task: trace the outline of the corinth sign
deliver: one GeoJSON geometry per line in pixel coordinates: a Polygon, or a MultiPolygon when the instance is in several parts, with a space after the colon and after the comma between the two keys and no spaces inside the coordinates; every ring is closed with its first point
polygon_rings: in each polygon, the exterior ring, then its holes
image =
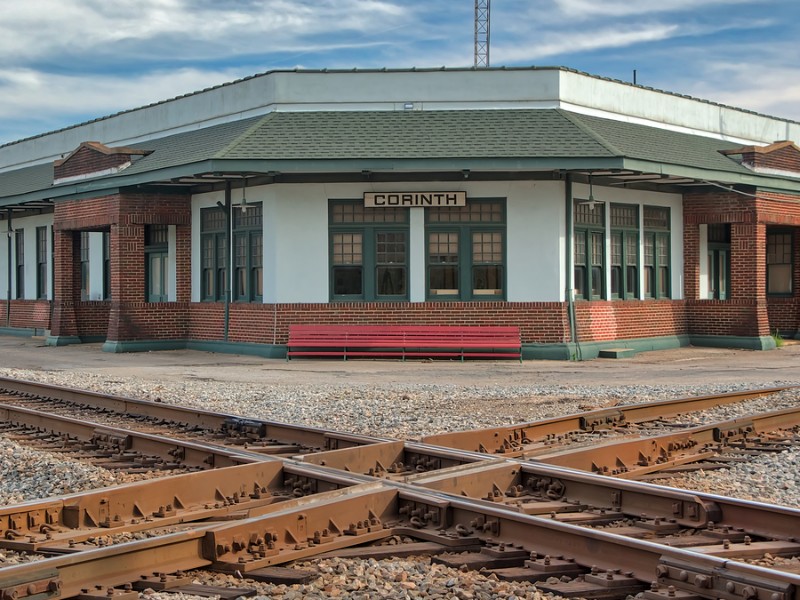
{"type": "Polygon", "coordinates": [[[385,192],[381,193],[369,192],[364,192],[364,206],[372,208],[395,207],[429,207],[466,206],[466,192],[462,191],[453,192],[385,192]]]}

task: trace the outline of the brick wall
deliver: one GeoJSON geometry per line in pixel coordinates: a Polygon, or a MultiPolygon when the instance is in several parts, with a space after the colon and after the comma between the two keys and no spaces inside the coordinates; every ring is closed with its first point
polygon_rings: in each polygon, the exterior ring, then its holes
{"type": "Polygon", "coordinates": [[[618,339],[629,339],[677,335],[685,335],[689,332],[686,307],[684,301],[666,300],[647,300],[649,301],[591,302],[576,302],[576,318],[578,334],[581,341],[608,341],[618,339]]]}
{"type": "Polygon", "coordinates": [[[0,302],[0,327],[25,328],[50,330],[50,302],[46,300],[12,300],[10,304],[11,305],[10,312],[7,310],[8,302],[4,300],[0,302]],[[10,315],[10,321],[6,318],[10,315]]]}
{"type": "Polygon", "coordinates": [[[131,155],[120,153],[103,153],[88,145],[82,145],[66,159],[62,161],[56,161],[54,165],[54,178],[57,179],[87,174],[96,173],[121,166],[131,160],[131,155]]]}
{"type": "Polygon", "coordinates": [[[54,221],[56,251],[55,276],[55,295],[57,299],[53,321],[53,335],[107,335],[107,339],[114,341],[150,339],[183,339],[187,337],[187,304],[191,291],[190,267],[191,261],[191,210],[189,197],[181,195],[123,194],[84,200],[56,203],[54,221]],[[145,262],[144,241],[145,225],[176,225],[177,303],[145,303],[145,262]],[[111,301],[103,303],[80,302],[79,231],[110,231],[111,301]],[[105,313],[105,325],[101,322],[105,313]]]}
{"type": "Polygon", "coordinates": [[[693,335],[766,336],[777,328],[786,331],[796,331],[798,326],[797,303],[800,278],[800,254],[798,232],[794,232],[795,269],[794,280],[796,284],[794,298],[775,298],[766,296],[766,234],[768,226],[800,227],[800,197],[759,191],[756,197],[721,191],[701,194],[686,194],[684,198],[684,243],[685,249],[684,284],[685,296],[689,302],[689,330],[693,335]],[[730,267],[731,272],[730,301],[712,301],[699,298],[699,224],[729,223],[731,227],[730,267]]]}
{"type": "MultiPolygon", "coordinates": [[[[505,303],[501,302],[453,303],[426,302],[409,304],[393,303],[279,304],[234,304],[230,305],[229,341],[255,343],[286,344],[289,324],[398,324],[519,326],[523,343],[563,343],[570,339],[567,305],[563,303],[505,303]]],[[[687,321],[683,302],[665,300],[649,302],[582,302],[575,304],[580,341],[601,341],[687,334],[687,321]]],[[[224,305],[220,303],[196,303],[190,305],[189,339],[198,340],[222,340],[224,335],[224,305]]]]}

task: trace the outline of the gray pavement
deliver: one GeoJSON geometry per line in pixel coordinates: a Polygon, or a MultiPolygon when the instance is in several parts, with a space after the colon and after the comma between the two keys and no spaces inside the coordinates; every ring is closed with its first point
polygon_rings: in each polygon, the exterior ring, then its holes
{"type": "Polygon", "coordinates": [[[642,353],[627,359],[598,359],[582,362],[560,361],[471,361],[419,360],[407,361],[375,359],[349,361],[308,359],[288,361],[241,355],[219,354],[187,350],[117,354],[103,352],[101,343],[48,348],[42,339],[0,336],[0,369],[85,372],[108,376],[133,377],[150,380],[177,380],[184,379],[241,382],[258,384],[379,383],[490,385],[638,385],[749,384],[764,386],[780,383],[800,383],[800,344],[788,342],[781,348],[770,351],[756,351],[690,347],[642,353]]]}

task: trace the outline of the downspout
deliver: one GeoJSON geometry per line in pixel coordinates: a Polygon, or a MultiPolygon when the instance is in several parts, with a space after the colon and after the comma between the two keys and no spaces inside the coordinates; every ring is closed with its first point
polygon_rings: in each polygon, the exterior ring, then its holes
{"type": "Polygon", "coordinates": [[[7,210],[7,293],[6,316],[6,327],[10,329],[10,315],[11,301],[12,279],[12,211],[9,207],[7,210]]]}
{"type": "Polygon", "coordinates": [[[227,180],[225,190],[225,201],[224,210],[226,217],[226,229],[228,260],[226,264],[226,284],[224,304],[224,341],[227,342],[229,337],[230,313],[230,308],[232,288],[231,281],[233,260],[232,219],[232,190],[231,181],[227,180]]]}
{"type": "Polygon", "coordinates": [[[574,296],[574,217],[572,187],[572,179],[570,173],[565,173],[565,199],[566,221],[566,258],[565,262],[566,266],[566,290],[568,313],[568,319],[570,331],[570,342],[575,345],[576,350],[575,359],[582,360],[580,344],[578,338],[574,296]]]}

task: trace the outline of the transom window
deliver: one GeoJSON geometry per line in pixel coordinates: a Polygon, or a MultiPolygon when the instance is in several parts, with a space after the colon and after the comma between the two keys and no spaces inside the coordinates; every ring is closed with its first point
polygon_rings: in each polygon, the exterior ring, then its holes
{"type": "Polygon", "coordinates": [[[332,200],[330,204],[329,221],[330,237],[331,295],[334,300],[407,300],[408,287],[408,208],[364,208],[362,201],[332,200]]]}
{"type": "Polygon", "coordinates": [[[604,251],[605,229],[605,204],[575,203],[574,208],[574,283],[575,297],[581,299],[602,299],[604,290],[604,251]]]}
{"type": "Polygon", "coordinates": [[[82,231],[80,234],[80,270],[81,292],[81,300],[90,300],[90,232],[82,231]]]}
{"type": "MultiPolygon", "coordinates": [[[[243,302],[260,302],[263,298],[263,209],[261,203],[248,203],[246,212],[239,207],[232,208],[232,249],[233,265],[231,294],[233,300],[243,302]]],[[[228,275],[230,250],[226,213],[221,207],[201,209],[201,300],[206,301],[223,301],[228,293],[228,275]]]]}
{"type": "Polygon", "coordinates": [[[644,293],[646,298],[669,298],[671,294],[670,283],[670,216],[669,209],[665,207],[659,207],[645,206],[643,211],[644,233],[644,293]]]}
{"type": "Polygon", "coordinates": [[[708,299],[724,300],[729,298],[730,291],[730,253],[731,231],[730,224],[709,224],[707,228],[708,246],[707,250],[708,264],[708,299]]]}
{"type": "Polygon", "coordinates": [[[37,270],[36,274],[37,294],[37,298],[46,300],[48,291],[47,262],[48,253],[47,232],[47,227],[36,227],[36,254],[37,270]]]}
{"type": "Polygon", "coordinates": [[[145,230],[145,275],[146,287],[145,294],[148,302],[166,302],[168,298],[168,225],[146,225],[145,230]]]}
{"type": "Polygon", "coordinates": [[[235,301],[252,302],[260,302],[263,297],[263,226],[262,203],[247,204],[247,211],[234,210],[233,226],[234,252],[234,297],[235,301]]]}
{"type": "Polygon", "coordinates": [[[611,204],[610,209],[611,240],[610,257],[610,273],[611,297],[621,299],[632,299],[638,297],[639,277],[639,215],[638,206],[632,205],[611,204]]]}
{"type": "Polygon", "coordinates": [[[767,266],[767,293],[775,295],[788,295],[793,293],[792,273],[793,269],[792,254],[792,233],[788,231],[777,231],[767,233],[767,254],[766,258],[767,266]]]}
{"type": "Polygon", "coordinates": [[[22,229],[15,229],[15,263],[16,285],[16,299],[22,299],[25,297],[25,273],[24,230],[22,229]]]}
{"type": "Polygon", "coordinates": [[[427,261],[427,294],[430,299],[457,299],[462,300],[501,299],[505,292],[505,237],[506,233],[505,214],[505,201],[470,199],[467,205],[462,207],[435,207],[426,210],[427,261]]]}

